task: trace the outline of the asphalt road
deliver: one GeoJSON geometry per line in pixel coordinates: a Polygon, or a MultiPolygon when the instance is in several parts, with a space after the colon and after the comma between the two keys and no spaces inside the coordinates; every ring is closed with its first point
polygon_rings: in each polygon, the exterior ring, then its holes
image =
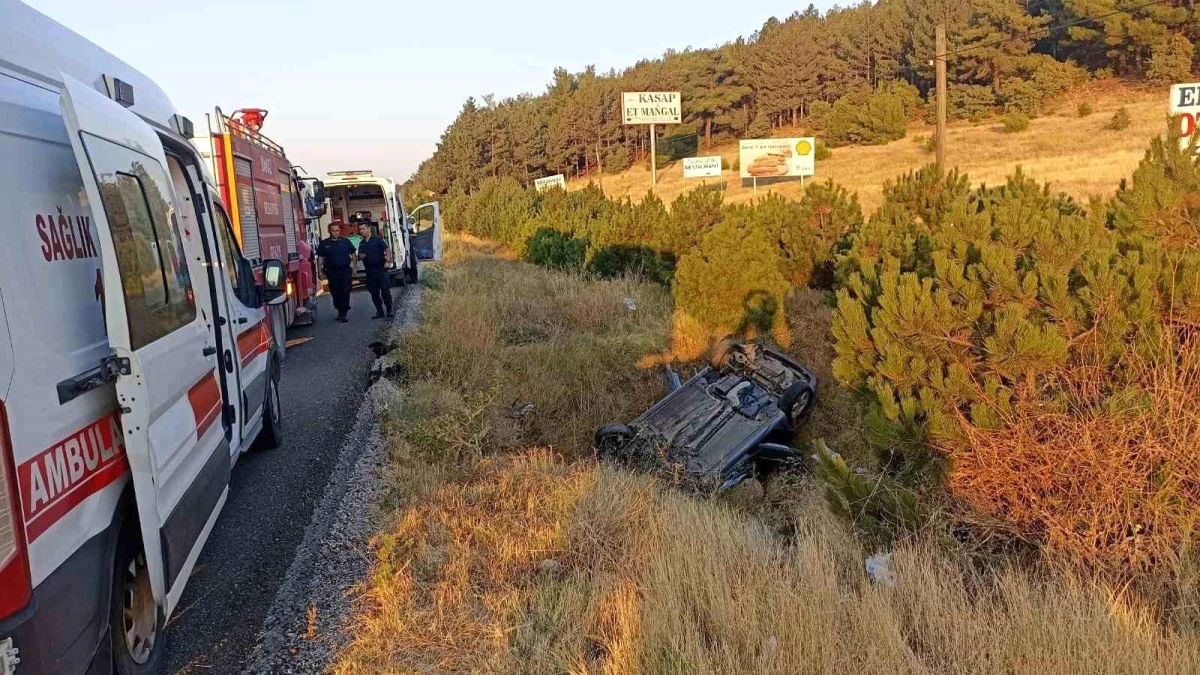
{"type": "MultiPolygon", "coordinates": [[[[192,575],[180,605],[167,628],[167,664],[170,673],[239,673],[253,650],[266,615],[323,492],[366,389],[370,365],[375,357],[368,345],[379,337],[387,322],[369,319],[375,311],[365,290],[353,292],[348,324],[336,324],[329,295],[321,296],[316,326],[290,330],[289,339],[310,337],[314,339],[289,350],[280,387],[285,443],[275,450],[251,452],[241,457],[233,470],[229,498],[192,575]]],[[[397,301],[405,289],[393,288],[397,301]]]]}

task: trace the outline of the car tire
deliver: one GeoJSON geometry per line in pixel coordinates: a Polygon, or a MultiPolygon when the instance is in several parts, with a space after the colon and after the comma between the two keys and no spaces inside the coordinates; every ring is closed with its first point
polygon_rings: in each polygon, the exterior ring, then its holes
{"type": "Polygon", "coordinates": [[[273,360],[270,367],[270,374],[266,389],[263,413],[263,425],[256,442],[260,449],[276,449],[282,444],[283,436],[283,430],[280,397],[279,392],[280,370],[273,360]]]}
{"type": "Polygon", "coordinates": [[[719,343],[714,350],[710,359],[710,366],[716,370],[724,370],[730,363],[731,358],[735,350],[741,350],[741,345],[737,340],[727,339],[719,343]]]}
{"type": "Polygon", "coordinates": [[[629,426],[624,424],[608,424],[598,429],[594,436],[594,440],[597,456],[604,459],[611,459],[621,457],[625,448],[637,433],[629,426]]]}
{"type": "Polygon", "coordinates": [[[165,638],[165,618],[162,608],[155,604],[150,582],[150,575],[145,556],[137,536],[136,521],[131,519],[120,534],[114,559],[113,580],[110,596],[109,637],[114,671],[118,675],[149,675],[162,672],[164,666],[165,638]]]}
{"type": "Polygon", "coordinates": [[[780,398],[778,406],[780,410],[784,412],[789,425],[793,430],[799,427],[810,415],[816,401],[816,390],[806,382],[796,382],[789,387],[780,398]]]}

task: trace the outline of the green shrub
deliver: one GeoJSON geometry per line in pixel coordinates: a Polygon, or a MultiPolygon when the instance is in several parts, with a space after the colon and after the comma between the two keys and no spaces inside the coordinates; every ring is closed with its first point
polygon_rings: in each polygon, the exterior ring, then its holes
{"type": "Polygon", "coordinates": [[[1132,119],[1128,111],[1125,107],[1120,107],[1114,114],[1110,120],[1108,127],[1110,130],[1119,131],[1126,129],[1131,125],[1132,119]]]}
{"type": "MultiPolygon", "coordinates": [[[[989,86],[959,84],[948,88],[947,96],[948,118],[959,120],[965,120],[969,119],[976,121],[984,119],[994,111],[998,104],[997,96],[989,86]]],[[[931,105],[926,118],[926,122],[934,122],[933,116],[935,112],[931,105]]]]}
{"type": "Polygon", "coordinates": [[[822,161],[832,158],[833,152],[823,140],[818,140],[816,144],[814,160],[818,161],[822,161]]]}
{"type": "Polygon", "coordinates": [[[524,258],[534,264],[552,269],[569,270],[579,270],[583,268],[587,247],[586,240],[576,238],[567,233],[547,228],[542,228],[535,231],[528,241],[524,258]]]}
{"type": "Polygon", "coordinates": [[[652,240],[652,245],[656,250],[680,256],[696,246],[702,236],[721,220],[724,195],[722,190],[713,186],[702,186],[679,195],[672,204],[669,218],[662,224],[652,240]]]}
{"type": "Polygon", "coordinates": [[[677,308],[701,324],[719,333],[756,334],[784,327],[783,300],[790,286],[781,271],[780,249],[777,236],[756,225],[753,208],[744,206],[725,209],[724,217],[704,234],[697,245],[679,258],[675,276],[674,291],[677,308]]]}
{"type": "Polygon", "coordinates": [[[1161,86],[1169,86],[1175,83],[1193,81],[1192,67],[1195,50],[1191,42],[1183,33],[1177,33],[1163,42],[1153,47],[1150,63],[1147,73],[1147,78],[1151,83],[1161,86]]]}
{"type": "MultiPolygon", "coordinates": [[[[1198,288],[1200,281],[1184,282],[1150,253],[1153,245],[1135,246],[1133,237],[1109,229],[1104,211],[1087,213],[1069,198],[1055,195],[1017,171],[1002,187],[971,189],[965,177],[928,168],[887,187],[881,210],[849,236],[838,263],[839,287],[833,329],[836,340],[835,376],[846,386],[869,393],[872,403],[872,432],[879,443],[918,464],[929,461],[928,447],[951,448],[962,442],[963,424],[985,429],[998,428],[1019,402],[1037,402],[1048,407],[1064,405],[1051,384],[1067,367],[1085,364],[1104,369],[1114,387],[1120,382],[1119,359],[1129,344],[1157,340],[1160,314],[1167,310],[1169,277],[1179,286],[1198,288]]],[[[1161,202],[1158,193],[1139,202],[1141,212],[1161,202]]]]}
{"type": "Polygon", "coordinates": [[[818,439],[812,445],[814,453],[811,457],[813,472],[822,485],[825,500],[833,512],[849,522],[872,543],[888,546],[898,533],[917,531],[929,518],[920,501],[916,491],[888,475],[863,476],[854,472],[840,455],[830,450],[823,440],[818,439]]]}
{"type": "Polygon", "coordinates": [[[612,245],[599,248],[593,251],[587,266],[588,271],[602,278],[610,278],[626,276],[636,276],[661,284],[669,284],[674,272],[674,261],[669,255],[665,256],[648,247],[624,245],[612,245]]]}
{"type": "Polygon", "coordinates": [[[771,121],[767,114],[759,114],[751,121],[749,126],[746,131],[746,138],[765,138],[770,136],[771,130],[771,121]]]}
{"type": "Polygon", "coordinates": [[[836,247],[846,234],[862,225],[863,215],[857,196],[830,180],[823,183],[814,182],[807,184],[801,199],[797,202],[792,219],[782,228],[779,239],[785,266],[785,273],[793,285],[807,285],[827,289],[831,288],[833,282],[834,256],[836,247]]]}
{"type": "Polygon", "coordinates": [[[923,145],[926,152],[932,154],[936,152],[937,146],[937,141],[936,137],[932,135],[924,139],[923,145]]]}
{"type": "Polygon", "coordinates": [[[833,106],[828,117],[825,138],[834,146],[849,144],[884,144],[904,137],[907,125],[902,97],[882,90],[871,92],[855,92],[841,97],[833,106]]]}
{"type": "Polygon", "coordinates": [[[1029,117],[1025,114],[1019,111],[1014,111],[1006,114],[1002,119],[1004,131],[1008,133],[1018,133],[1028,130],[1030,123],[1029,117]]]}
{"type": "Polygon", "coordinates": [[[1085,101],[1079,104],[1077,109],[1077,113],[1078,117],[1083,118],[1091,115],[1094,111],[1092,105],[1085,101]]]}
{"type": "Polygon", "coordinates": [[[817,100],[809,104],[807,122],[809,127],[813,130],[818,131],[825,128],[830,114],[832,110],[832,106],[829,102],[822,100],[817,100]]]}

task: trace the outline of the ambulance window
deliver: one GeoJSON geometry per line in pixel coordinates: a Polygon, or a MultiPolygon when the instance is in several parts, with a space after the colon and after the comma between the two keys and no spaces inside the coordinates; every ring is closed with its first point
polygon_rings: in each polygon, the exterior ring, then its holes
{"type": "Polygon", "coordinates": [[[215,210],[217,217],[216,227],[221,243],[221,253],[226,271],[235,294],[241,303],[250,307],[255,307],[254,297],[247,297],[253,287],[248,280],[245,287],[240,276],[242,256],[233,237],[230,222],[222,209],[218,206],[215,210]]]}
{"type": "Polygon", "coordinates": [[[221,208],[216,208],[216,228],[221,241],[223,264],[230,280],[231,285],[235,290],[239,288],[237,259],[229,232],[230,228],[229,220],[221,208]]]}
{"type": "MultiPolygon", "coordinates": [[[[195,320],[194,297],[165,177],[160,166],[133,161],[129,172],[121,171],[99,174],[102,199],[114,241],[121,273],[132,346],[136,349],[152,342],[195,320]]],[[[108,148],[96,143],[96,155],[103,155],[108,148]]]]}

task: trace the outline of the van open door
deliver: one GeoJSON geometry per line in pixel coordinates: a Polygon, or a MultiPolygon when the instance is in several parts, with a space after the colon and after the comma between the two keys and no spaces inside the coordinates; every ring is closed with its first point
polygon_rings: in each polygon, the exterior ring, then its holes
{"type": "Polygon", "coordinates": [[[199,232],[180,229],[176,216],[178,200],[172,188],[162,142],[155,131],[139,117],[90,86],[63,74],[62,110],[92,210],[100,251],[104,312],[112,354],[101,368],[115,383],[125,447],[132,476],[148,574],[154,600],[168,617],[180,597],[186,580],[226,498],[231,465],[221,419],[223,407],[217,375],[217,352],[205,304],[197,301],[194,290],[205,294],[204,255],[199,232]]]}
{"type": "Polygon", "coordinates": [[[440,205],[437,201],[420,205],[410,213],[409,218],[413,222],[414,230],[411,239],[418,260],[430,260],[437,261],[442,259],[442,228],[440,210],[440,205]]]}

